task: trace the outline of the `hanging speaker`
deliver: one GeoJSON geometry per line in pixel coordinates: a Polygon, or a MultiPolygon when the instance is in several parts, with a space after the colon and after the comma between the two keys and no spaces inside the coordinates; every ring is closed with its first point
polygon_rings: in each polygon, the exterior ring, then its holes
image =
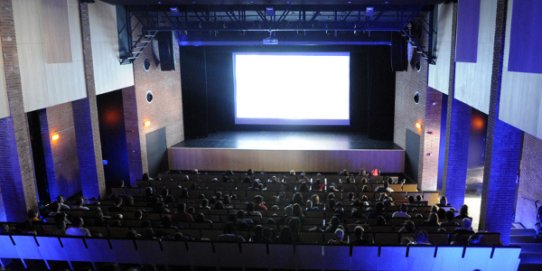
{"type": "Polygon", "coordinates": [[[391,56],[392,67],[394,71],[406,71],[408,66],[408,47],[406,39],[401,36],[400,33],[393,33],[392,35],[391,56]]]}
{"type": "Polygon", "coordinates": [[[170,31],[163,31],[165,32],[160,32],[155,36],[158,41],[158,46],[159,52],[160,66],[162,71],[170,71],[175,70],[175,63],[173,45],[173,33],[170,31]]]}

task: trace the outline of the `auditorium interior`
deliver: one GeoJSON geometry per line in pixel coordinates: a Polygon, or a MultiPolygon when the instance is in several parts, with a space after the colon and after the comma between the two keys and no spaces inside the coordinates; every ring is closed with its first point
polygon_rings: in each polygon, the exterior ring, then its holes
{"type": "Polygon", "coordinates": [[[38,0],[0,0],[0,270],[174,271],[417,270],[542,270],[542,16],[542,0],[38,0]]]}

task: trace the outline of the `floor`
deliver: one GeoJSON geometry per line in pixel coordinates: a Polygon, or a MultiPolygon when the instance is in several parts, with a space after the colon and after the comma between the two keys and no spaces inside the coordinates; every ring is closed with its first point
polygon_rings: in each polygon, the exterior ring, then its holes
{"type": "Polygon", "coordinates": [[[173,146],[176,147],[215,148],[257,149],[260,150],[338,150],[361,149],[402,149],[390,141],[370,139],[365,133],[339,132],[317,132],[295,131],[243,131],[241,132],[221,132],[210,134],[207,138],[193,139],[188,139],[173,146]]]}

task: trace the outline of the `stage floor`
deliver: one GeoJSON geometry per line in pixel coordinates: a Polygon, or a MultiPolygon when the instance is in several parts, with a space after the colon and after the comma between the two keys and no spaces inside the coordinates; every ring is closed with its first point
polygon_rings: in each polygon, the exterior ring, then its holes
{"type": "Polygon", "coordinates": [[[318,132],[296,131],[234,131],[230,132],[220,132],[210,134],[207,138],[193,139],[188,139],[173,146],[173,148],[219,148],[258,150],[354,150],[358,149],[373,150],[398,150],[402,149],[391,141],[387,141],[371,139],[364,133],[340,132],[318,132]]]}

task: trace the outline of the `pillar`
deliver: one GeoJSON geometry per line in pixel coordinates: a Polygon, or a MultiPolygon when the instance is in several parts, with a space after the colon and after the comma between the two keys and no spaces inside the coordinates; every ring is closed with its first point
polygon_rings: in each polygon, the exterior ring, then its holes
{"type": "Polygon", "coordinates": [[[480,229],[492,232],[500,232],[503,244],[509,244],[511,228],[514,218],[515,201],[521,154],[523,133],[518,129],[499,120],[499,106],[500,100],[503,52],[505,35],[507,0],[498,0],[497,5],[497,12],[491,88],[486,149],[484,165],[484,181],[483,185],[480,224],[480,229]]]}

